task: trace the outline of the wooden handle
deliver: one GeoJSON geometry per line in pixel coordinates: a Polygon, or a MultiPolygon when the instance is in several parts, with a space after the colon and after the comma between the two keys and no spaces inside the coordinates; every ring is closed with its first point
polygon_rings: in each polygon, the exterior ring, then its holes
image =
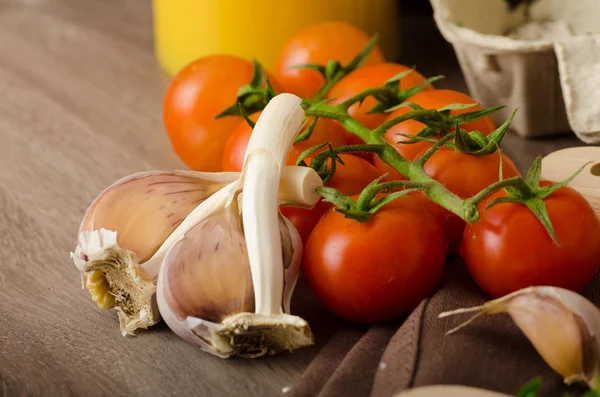
{"type": "Polygon", "coordinates": [[[586,163],[590,162],[573,181],[568,185],[581,193],[590,203],[600,217],[600,147],[588,147],[578,147],[565,149],[554,152],[543,158],[542,167],[542,178],[553,181],[561,181],[566,179],[586,163]]]}

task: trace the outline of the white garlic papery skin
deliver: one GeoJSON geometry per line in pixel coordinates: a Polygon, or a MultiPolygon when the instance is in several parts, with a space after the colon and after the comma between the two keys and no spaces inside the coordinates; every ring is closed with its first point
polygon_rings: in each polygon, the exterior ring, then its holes
{"type": "Polygon", "coordinates": [[[197,206],[228,183],[237,179],[238,173],[211,174],[182,171],[152,171],[134,174],[116,182],[99,195],[89,207],[82,221],[78,236],[78,244],[72,257],[82,276],[83,286],[89,290],[92,298],[101,309],[117,308],[122,332],[131,333],[138,328],[145,328],[157,322],[160,316],[153,302],[157,272],[156,262],[151,259],[167,239],[197,206]]]}
{"type": "Polygon", "coordinates": [[[481,306],[456,310],[439,314],[440,318],[462,313],[477,312],[472,318],[447,333],[453,333],[467,325],[481,315],[501,313],[508,313],[547,364],[564,378],[565,383],[585,382],[594,389],[600,387],[598,380],[600,375],[600,310],[592,303],[577,293],[561,288],[541,286],[525,288],[498,299],[490,301],[481,306]]]}
{"type": "MultiPolygon", "coordinates": [[[[280,94],[273,99],[260,116],[249,143],[240,180],[224,188],[230,194],[205,212],[178,242],[171,247],[162,264],[158,280],[157,299],[162,317],[172,330],[186,340],[199,345],[204,350],[220,357],[238,356],[256,357],[313,344],[313,336],[306,321],[289,313],[290,299],[299,273],[302,245],[300,237],[294,226],[280,214],[277,192],[285,158],[303,119],[299,98],[290,94],[280,94]]],[[[313,184],[304,185],[309,192],[323,183],[315,180],[313,184]]],[[[199,207],[208,207],[216,194],[199,207]]]]}
{"type": "MultiPolygon", "coordinates": [[[[207,199],[220,192],[220,198],[229,195],[221,189],[239,180],[240,173],[207,173],[191,171],[150,171],[131,175],[116,182],[100,194],[89,207],[82,221],[78,235],[78,245],[71,255],[81,275],[83,287],[87,289],[100,309],[114,309],[119,313],[120,327],[123,334],[133,334],[136,329],[149,327],[159,321],[160,316],[155,299],[156,285],[159,269],[167,250],[194,224],[197,217],[202,217],[205,209],[198,207],[207,199]]],[[[311,208],[318,199],[318,195],[309,189],[321,180],[310,167],[284,167],[278,196],[281,203],[311,208]]]]}

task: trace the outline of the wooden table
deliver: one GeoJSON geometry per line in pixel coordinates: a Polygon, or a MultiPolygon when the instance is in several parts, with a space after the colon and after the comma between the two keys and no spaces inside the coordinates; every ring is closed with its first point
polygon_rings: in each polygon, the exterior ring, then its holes
{"type": "MultiPolygon", "coordinates": [[[[332,319],[319,306],[314,304],[305,286],[301,285],[296,298],[297,311],[312,323],[318,342],[317,346],[286,355],[255,360],[220,360],[177,338],[164,325],[128,338],[120,336],[115,313],[99,311],[81,286],[80,279],[68,253],[75,248],[78,225],[88,204],[105,187],[122,176],[142,170],[180,168],[184,167],[172,152],[161,122],[161,102],[166,80],[155,63],[152,45],[151,11],[148,2],[136,0],[0,0],[0,396],[73,395],[83,396],[117,395],[191,395],[206,396],[235,395],[260,396],[281,395],[308,364],[332,330],[346,325],[332,319]]],[[[448,79],[439,86],[464,88],[456,61],[429,21],[413,20],[405,24],[406,36],[438,38],[429,54],[419,45],[405,47],[405,62],[418,65],[424,74],[446,74],[448,79]]],[[[537,154],[579,144],[574,137],[527,142],[510,135],[506,140],[506,150],[523,170],[537,154]]]]}

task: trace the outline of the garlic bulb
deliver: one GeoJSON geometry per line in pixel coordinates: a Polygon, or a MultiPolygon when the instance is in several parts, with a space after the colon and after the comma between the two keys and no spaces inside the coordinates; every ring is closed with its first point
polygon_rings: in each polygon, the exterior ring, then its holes
{"type": "Polygon", "coordinates": [[[481,306],[456,310],[439,314],[440,318],[462,313],[477,312],[471,319],[451,330],[447,334],[455,332],[470,323],[478,317],[487,314],[508,313],[548,365],[563,377],[566,384],[581,381],[587,382],[593,388],[599,388],[600,364],[600,310],[592,303],[577,293],[562,288],[544,287],[531,287],[517,291],[499,299],[490,301],[481,306]]]}
{"type": "MultiPolygon", "coordinates": [[[[118,312],[122,334],[132,334],[138,328],[146,328],[156,323],[160,318],[155,299],[157,277],[165,254],[205,213],[208,208],[222,198],[230,199],[240,183],[240,173],[205,173],[190,171],[154,171],[135,174],[119,180],[99,195],[89,207],[82,221],[78,235],[78,245],[71,255],[81,274],[83,287],[88,289],[93,299],[101,309],[114,308],[118,312]]],[[[315,192],[315,187],[321,185],[321,180],[315,171],[307,167],[283,167],[282,180],[277,191],[279,203],[311,208],[320,198],[315,192]]]]}
{"type": "Polygon", "coordinates": [[[198,207],[203,213],[181,239],[170,248],[164,259],[158,278],[157,299],[161,315],[172,330],[185,339],[199,345],[204,350],[221,357],[238,356],[255,357],[293,349],[314,343],[308,324],[301,318],[288,314],[292,292],[298,276],[302,247],[300,236],[292,224],[280,214],[277,192],[285,158],[302,123],[304,114],[300,105],[300,99],[290,94],[281,94],[274,98],[264,110],[257,122],[249,142],[240,179],[217,192],[198,207]]]}

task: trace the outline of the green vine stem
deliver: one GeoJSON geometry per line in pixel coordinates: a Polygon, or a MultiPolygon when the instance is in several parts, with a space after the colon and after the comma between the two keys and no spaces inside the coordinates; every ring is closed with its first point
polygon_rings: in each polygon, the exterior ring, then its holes
{"type": "MultiPolygon", "coordinates": [[[[471,198],[462,199],[431,178],[424,170],[425,162],[442,146],[447,145],[471,155],[487,155],[499,150],[499,144],[510,125],[514,114],[494,132],[486,137],[477,131],[467,132],[460,129],[460,125],[485,117],[503,106],[475,110],[452,115],[452,110],[461,110],[476,106],[472,104],[452,104],[439,109],[426,109],[405,100],[441,76],[428,79],[421,86],[400,90],[399,83],[403,76],[412,70],[400,74],[385,82],[383,86],[368,88],[336,105],[330,105],[331,99],[324,99],[334,85],[347,75],[361,66],[376,43],[376,35],[367,46],[345,66],[333,60],[324,65],[309,64],[297,67],[319,71],[325,77],[325,82],[314,98],[304,98],[303,105],[306,116],[315,118],[306,130],[297,137],[297,142],[308,139],[319,118],[335,119],[347,131],[359,137],[365,144],[338,147],[334,148],[327,142],[306,150],[297,161],[305,166],[304,158],[326,146],[330,148],[314,156],[310,164],[326,182],[335,172],[337,162],[344,164],[338,153],[371,152],[409,180],[386,183],[379,183],[380,178],[366,188],[357,202],[340,192],[325,186],[317,190],[326,200],[336,203],[339,211],[360,221],[367,219],[376,211],[392,199],[411,191],[420,190],[433,201],[469,223],[479,221],[479,207],[482,201],[499,190],[504,189],[509,196],[496,198],[488,206],[504,202],[517,202],[527,205],[543,224],[557,244],[553,229],[542,200],[557,189],[567,184],[572,177],[560,183],[543,188],[538,188],[541,160],[535,161],[526,180],[516,177],[493,183],[471,198]],[[424,123],[424,129],[406,144],[428,139],[433,146],[414,162],[409,161],[384,139],[385,134],[392,126],[410,119],[424,123]],[[366,113],[379,113],[390,112],[403,106],[411,110],[388,120],[376,128],[371,130],[349,114],[347,109],[360,102],[371,96],[378,104],[366,113]],[[374,196],[393,187],[401,187],[403,191],[390,193],[377,201],[374,196]],[[326,162],[332,158],[329,170],[326,162]]],[[[249,85],[240,88],[236,102],[217,117],[240,115],[245,116],[264,107],[275,94],[260,65],[255,61],[254,75],[249,85]]]]}

